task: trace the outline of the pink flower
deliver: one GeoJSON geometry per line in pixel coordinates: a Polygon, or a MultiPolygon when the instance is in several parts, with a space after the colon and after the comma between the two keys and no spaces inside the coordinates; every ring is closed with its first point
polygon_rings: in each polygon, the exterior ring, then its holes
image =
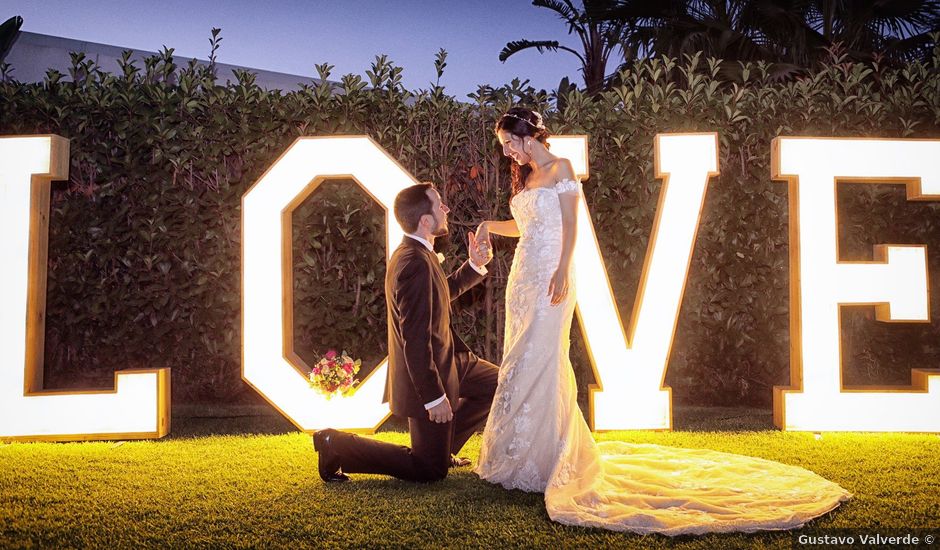
{"type": "Polygon", "coordinates": [[[353,359],[344,351],[340,353],[333,349],[329,349],[311,369],[309,376],[309,384],[328,399],[339,393],[350,396],[359,383],[355,378],[355,374],[360,370],[360,361],[353,359]]]}

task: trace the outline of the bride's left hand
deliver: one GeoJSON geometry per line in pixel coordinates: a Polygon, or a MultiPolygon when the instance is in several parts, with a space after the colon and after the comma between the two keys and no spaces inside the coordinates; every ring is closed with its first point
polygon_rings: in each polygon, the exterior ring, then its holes
{"type": "Polygon", "coordinates": [[[568,293],[568,275],[566,270],[558,269],[554,274],[549,284],[548,295],[551,296],[551,306],[559,305],[568,293]]]}

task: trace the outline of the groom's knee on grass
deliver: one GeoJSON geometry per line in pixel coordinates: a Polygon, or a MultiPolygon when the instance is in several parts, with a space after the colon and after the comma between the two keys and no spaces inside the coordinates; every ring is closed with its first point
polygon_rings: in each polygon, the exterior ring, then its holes
{"type": "Polygon", "coordinates": [[[417,469],[416,481],[427,483],[430,483],[440,481],[447,477],[449,469],[449,460],[448,462],[433,465],[426,463],[421,464],[417,469]]]}
{"type": "Polygon", "coordinates": [[[423,472],[419,475],[418,482],[431,483],[441,481],[446,478],[448,473],[446,469],[442,471],[436,470],[428,470],[423,472]]]}

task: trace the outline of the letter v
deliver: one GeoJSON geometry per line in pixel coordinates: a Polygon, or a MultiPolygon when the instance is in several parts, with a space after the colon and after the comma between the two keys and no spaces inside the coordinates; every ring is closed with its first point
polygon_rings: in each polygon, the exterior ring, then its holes
{"type": "Polygon", "coordinates": [[[663,385],[708,180],[718,174],[717,133],[696,134],[662,134],[655,137],[655,176],[664,180],[630,324],[624,331],[587,209],[581,200],[579,216],[579,236],[575,252],[578,301],[577,311],[598,384],[591,388],[589,422],[594,430],[672,429],[671,389],[663,385]]]}

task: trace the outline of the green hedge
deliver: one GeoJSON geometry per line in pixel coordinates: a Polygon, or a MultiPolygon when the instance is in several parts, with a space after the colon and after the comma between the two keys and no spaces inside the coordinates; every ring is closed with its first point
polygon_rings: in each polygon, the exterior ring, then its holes
{"type": "MultiPolygon", "coordinates": [[[[773,82],[762,64],[746,66],[739,82],[721,80],[716,59],[643,60],[621,75],[622,84],[593,99],[574,90],[557,97],[516,82],[496,88],[485,86],[463,103],[438,86],[412,93],[402,88],[399,68],[379,56],[364,80],[354,75],[343,76],[335,90],[326,82],[285,94],[261,90],[248,72],[224,87],[214,80],[211,69],[176,66],[169,50],[137,67],[125,59],[122,74],[108,75],[76,53],[70,81],[51,71],[43,84],[0,82],[0,134],[56,133],[72,139],[70,180],[55,187],[51,217],[46,362],[47,387],[109,385],[115,368],[172,366],[175,401],[234,400],[253,393],[240,381],[240,197],[297,136],[368,133],[418,179],[437,181],[452,211],[453,237],[442,244],[451,268],[466,254],[462,236],[482,218],[508,218],[508,168],[490,131],[498,114],[517,102],[543,110],[553,132],[589,134],[592,176],[584,189],[623,317],[629,319],[660,187],[652,168],[653,136],[663,132],[718,131],[721,175],[710,184],[666,380],[676,400],[703,404],[770,403],[772,386],[789,380],[787,196],[785,184],[769,181],[770,141],[777,135],[940,137],[940,51],[929,65],[914,63],[897,69],[835,60],[810,76],[791,82],[773,82]]],[[[345,348],[371,366],[385,354],[383,211],[360,191],[333,181],[316,192],[294,215],[296,350],[309,361],[328,348],[345,348]]],[[[840,188],[841,249],[847,258],[867,259],[874,243],[928,243],[931,274],[940,273],[938,204],[906,202],[898,186],[846,186],[840,188]]],[[[849,307],[844,315],[845,379],[852,383],[908,382],[909,367],[936,364],[940,354],[938,324],[890,325],[873,322],[870,309],[849,307]]],[[[500,240],[490,279],[458,303],[460,330],[479,353],[498,362],[502,341],[503,291],[514,241],[500,240]]],[[[574,334],[573,358],[583,392],[591,374],[579,333],[574,334]]],[[[325,81],[331,67],[316,67],[325,81]]],[[[936,292],[931,309],[938,319],[936,292]]]]}

